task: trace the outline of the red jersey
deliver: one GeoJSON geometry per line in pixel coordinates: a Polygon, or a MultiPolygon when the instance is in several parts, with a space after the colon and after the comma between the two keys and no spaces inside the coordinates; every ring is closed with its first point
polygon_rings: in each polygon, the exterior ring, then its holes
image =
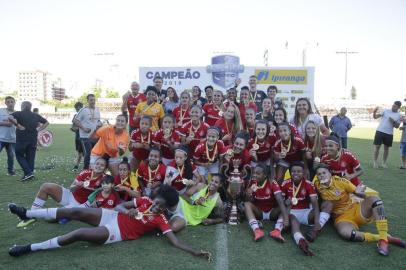
{"type": "MultiPolygon", "coordinates": [[[[350,151],[346,149],[342,149],[337,159],[333,159],[328,156],[327,154],[322,157],[321,159],[321,163],[327,164],[332,174],[335,175],[342,177],[346,174],[344,173],[347,172],[350,174],[354,173],[354,171],[360,167],[360,164],[358,160],[350,151]]],[[[357,186],[362,183],[358,176],[350,180],[355,186],[357,186]]]]}
{"type": "Polygon", "coordinates": [[[139,93],[135,96],[134,96],[130,93],[128,96],[127,103],[127,107],[129,114],[129,123],[130,127],[135,128],[139,128],[139,118],[138,121],[134,121],[134,115],[136,107],[140,102],[146,101],[146,97],[145,94],[141,93],[139,93]]]}
{"type": "MultiPolygon", "coordinates": [[[[151,130],[148,131],[148,135],[142,135],[141,130],[137,129],[138,130],[134,130],[131,134],[130,143],[134,142],[139,143],[143,143],[147,144],[152,145],[153,138],[153,134],[151,130]]],[[[134,158],[138,160],[145,160],[148,158],[149,154],[149,150],[142,148],[135,148],[137,149],[132,149],[132,153],[134,158]]]]}
{"type": "Polygon", "coordinates": [[[190,107],[189,105],[187,109],[182,109],[182,106],[180,105],[175,108],[174,109],[172,113],[174,116],[176,120],[176,124],[180,127],[191,120],[190,117],[190,107]]]}
{"type": "Polygon", "coordinates": [[[212,103],[208,104],[208,103],[203,106],[203,110],[205,115],[204,121],[210,126],[214,126],[215,124],[221,117],[219,116],[220,108],[212,103]]]}
{"type": "Polygon", "coordinates": [[[231,139],[226,141],[223,141],[226,146],[231,145],[232,145],[233,142],[235,137],[234,130],[234,123],[230,125],[231,124],[227,124],[226,120],[223,118],[222,118],[216,122],[215,125],[216,126],[220,129],[222,137],[228,134],[229,134],[231,135],[231,139]]]}
{"type": "MultiPolygon", "coordinates": [[[[232,171],[234,167],[233,166],[233,161],[238,160],[240,160],[239,170],[240,168],[240,170],[245,166],[250,164],[252,160],[252,158],[249,153],[248,149],[243,149],[241,153],[234,153],[230,160],[229,165],[229,169],[232,171]]],[[[226,148],[226,152],[231,149],[232,151],[233,147],[234,146],[229,146],[227,147],[226,148]]]]}
{"type": "Polygon", "coordinates": [[[180,144],[180,137],[178,133],[175,129],[172,129],[171,136],[167,139],[164,138],[164,131],[165,130],[161,129],[156,132],[154,136],[153,141],[154,144],[158,144],[160,145],[160,149],[162,153],[162,157],[168,159],[174,159],[174,150],[169,146],[168,141],[173,144],[180,144]]]}
{"type": "Polygon", "coordinates": [[[157,168],[153,170],[149,167],[149,163],[147,162],[142,162],[139,167],[138,170],[138,177],[141,177],[143,183],[146,187],[148,183],[163,182],[165,178],[166,168],[165,164],[159,163],[159,164],[157,168]]]}
{"type": "Polygon", "coordinates": [[[255,129],[254,131],[255,126],[249,127],[248,128],[246,122],[244,125],[245,128],[244,129],[248,134],[249,132],[249,137],[252,138],[254,137],[255,129]]]}
{"type": "MultiPolygon", "coordinates": [[[[320,135],[321,143],[321,149],[322,147],[321,155],[318,157],[320,158],[326,154],[325,141],[325,137],[321,136],[320,135]]],[[[305,140],[306,151],[312,151],[312,150],[314,146],[314,142],[306,141],[305,140]]],[[[313,158],[316,158],[315,153],[312,153],[313,158]]]]}
{"type": "MultiPolygon", "coordinates": [[[[114,185],[121,185],[129,188],[132,189],[129,176],[125,181],[122,181],[119,175],[118,175],[114,177],[114,185]]],[[[118,191],[120,192],[117,192],[121,200],[125,201],[129,201],[131,198],[129,194],[127,192],[123,191],[118,191]]]]}
{"type": "MultiPolygon", "coordinates": [[[[289,148],[285,158],[282,160],[284,160],[289,163],[292,163],[298,161],[302,161],[302,154],[305,149],[306,149],[305,145],[303,141],[300,137],[294,137],[294,138],[291,142],[290,148],[289,148]]],[[[288,144],[283,143],[281,139],[279,139],[275,142],[274,147],[274,152],[279,154],[280,152],[281,154],[281,147],[282,143],[285,148],[289,147],[288,146],[288,144]]]]}
{"type": "MultiPolygon", "coordinates": [[[[171,232],[170,226],[166,218],[163,214],[144,214],[143,218],[139,220],[131,217],[127,214],[119,213],[118,216],[117,221],[121,236],[122,240],[133,240],[137,239],[141,236],[148,232],[152,231],[155,229],[160,229],[163,234],[171,232]]],[[[134,198],[134,207],[136,207],[139,212],[146,212],[152,204],[152,200],[147,197],[143,197],[139,198],[134,198]]]]}
{"type": "Polygon", "coordinates": [[[196,127],[192,126],[192,122],[190,120],[189,122],[183,125],[178,131],[179,135],[182,136],[187,137],[191,134],[194,134],[193,140],[188,144],[189,152],[190,154],[194,153],[198,144],[203,141],[206,137],[209,126],[208,124],[200,121],[198,127],[196,127]]]}
{"type": "MultiPolygon", "coordinates": [[[[170,162],[167,167],[167,171],[172,172],[174,172],[174,174],[171,180],[171,186],[175,188],[178,191],[180,191],[186,187],[187,186],[183,184],[182,179],[187,178],[186,176],[187,172],[186,173],[186,169],[184,166],[183,170],[177,166],[175,160],[174,160],[170,162]]],[[[197,168],[192,162],[191,164],[192,168],[192,172],[193,174],[197,172],[197,168]]],[[[187,180],[191,180],[193,179],[189,179],[187,180]]]]}
{"type": "Polygon", "coordinates": [[[96,196],[95,201],[98,208],[114,208],[119,204],[120,200],[119,196],[117,192],[113,190],[109,195],[107,198],[104,198],[101,191],[96,196]]]}
{"type": "MultiPolygon", "coordinates": [[[[311,182],[304,179],[301,179],[300,189],[297,192],[297,188],[295,185],[295,191],[298,202],[296,205],[291,204],[291,209],[306,209],[310,208],[310,197],[317,197],[317,194],[314,186],[311,182]]],[[[293,197],[293,180],[290,179],[283,182],[281,188],[282,192],[285,197],[285,199],[292,199],[293,197]]]]}
{"type": "Polygon", "coordinates": [[[277,182],[273,180],[272,181],[266,180],[266,182],[262,188],[259,184],[257,180],[253,179],[249,182],[248,188],[252,187],[253,185],[257,186],[257,190],[252,192],[252,196],[254,200],[253,202],[255,206],[257,206],[261,211],[266,212],[270,212],[274,206],[276,202],[275,196],[277,193],[281,193],[281,190],[277,182]]]}
{"type": "Polygon", "coordinates": [[[196,148],[195,152],[193,154],[193,159],[198,162],[203,163],[209,163],[209,159],[210,158],[211,159],[210,163],[214,163],[218,161],[219,157],[225,153],[226,152],[226,148],[224,145],[223,141],[219,140],[218,140],[215,145],[212,149],[208,151],[209,158],[208,159],[206,151],[206,141],[201,142],[196,148]],[[215,152],[216,149],[216,154],[215,152]]]}
{"type": "MultiPolygon", "coordinates": [[[[299,133],[297,128],[291,123],[289,123],[290,128],[291,130],[291,134],[292,134],[296,137],[302,138],[301,137],[299,133]]],[[[274,133],[277,139],[281,139],[280,138],[276,127],[276,131],[275,129],[274,133]]]]}
{"type": "Polygon", "coordinates": [[[251,150],[253,148],[253,144],[258,144],[259,148],[260,149],[256,150],[257,156],[257,162],[264,162],[271,158],[271,154],[272,146],[273,146],[270,136],[263,141],[261,142],[257,140],[257,142],[255,138],[250,139],[248,145],[247,149],[251,150]]]}
{"type": "Polygon", "coordinates": [[[246,109],[250,108],[253,109],[256,114],[258,110],[256,104],[253,102],[249,102],[247,106],[246,106],[241,102],[240,101],[239,107],[240,115],[243,125],[245,125],[246,121],[245,117],[246,109]]]}
{"type": "Polygon", "coordinates": [[[76,181],[83,182],[89,181],[89,185],[87,187],[81,186],[83,187],[78,187],[73,193],[73,195],[76,201],[81,204],[85,203],[87,201],[88,197],[96,188],[100,187],[102,178],[104,177],[104,174],[92,179],[92,170],[83,170],[75,179],[76,181]]]}

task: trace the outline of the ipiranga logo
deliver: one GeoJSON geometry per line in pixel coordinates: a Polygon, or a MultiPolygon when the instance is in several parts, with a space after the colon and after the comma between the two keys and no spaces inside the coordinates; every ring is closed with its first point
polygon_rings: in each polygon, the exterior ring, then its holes
{"type": "Polygon", "coordinates": [[[265,69],[267,70],[261,69],[257,69],[259,70],[255,70],[255,76],[256,74],[258,80],[258,84],[307,84],[307,70],[283,70],[265,69]]]}

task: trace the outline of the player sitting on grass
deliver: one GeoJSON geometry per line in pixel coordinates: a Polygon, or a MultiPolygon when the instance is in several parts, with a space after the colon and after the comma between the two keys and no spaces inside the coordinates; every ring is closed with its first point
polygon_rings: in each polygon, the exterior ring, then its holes
{"type": "Polygon", "coordinates": [[[364,192],[366,187],[362,185],[357,186],[353,185],[349,180],[334,175],[333,177],[326,164],[320,164],[316,170],[317,180],[316,178],[315,185],[323,200],[332,202],[334,206],[332,211],[335,217],[335,227],[339,235],[345,239],[352,241],[363,242],[373,242],[377,241],[378,252],[385,256],[389,255],[389,248],[388,243],[397,245],[406,249],[406,242],[398,238],[388,235],[388,225],[382,200],[376,196],[366,196],[364,192]],[[359,231],[359,226],[369,223],[374,220],[379,234],[374,234],[367,232],[363,232],[359,231]],[[352,201],[350,195],[353,194],[364,199],[360,201],[352,201]]]}
{"type": "MultiPolygon", "coordinates": [[[[86,203],[88,197],[94,190],[100,186],[105,171],[109,163],[104,158],[98,158],[96,161],[92,170],[83,170],[74,180],[69,189],[66,188],[58,184],[52,183],[46,183],[42,184],[36,197],[31,206],[31,210],[40,209],[44,206],[49,197],[64,207],[89,207],[86,203]]],[[[34,217],[21,221],[16,227],[25,227],[35,221],[34,217]]]]}
{"type": "Polygon", "coordinates": [[[309,249],[309,245],[300,230],[300,224],[307,225],[313,224],[316,229],[320,231],[321,225],[319,222],[319,215],[320,217],[319,207],[317,199],[317,194],[315,188],[312,183],[304,178],[304,164],[297,162],[290,165],[290,171],[291,179],[284,181],[281,187],[282,193],[284,194],[286,203],[290,209],[290,216],[291,231],[294,239],[299,248],[308,256],[314,256],[313,252],[309,249]]]}
{"type": "Polygon", "coordinates": [[[115,191],[114,186],[114,177],[110,175],[107,175],[103,177],[101,184],[101,188],[99,188],[90,195],[87,203],[91,206],[89,207],[100,208],[105,208],[112,209],[116,207],[120,202],[120,198],[118,193],[115,191]]]}
{"type": "MultiPolygon", "coordinates": [[[[281,211],[283,219],[278,220],[276,227],[281,226],[289,226],[289,219],[280,188],[275,180],[269,180],[267,177],[269,174],[267,165],[259,164],[254,168],[253,176],[248,185],[246,192],[247,200],[244,204],[245,215],[254,234],[254,241],[257,241],[264,237],[264,232],[259,227],[258,220],[276,220],[281,211]],[[276,201],[278,206],[274,205],[276,201]]],[[[281,235],[280,230],[275,230],[270,233],[271,238],[277,238],[284,242],[283,238],[281,235]]]]}
{"type": "Polygon", "coordinates": [[[42,250],[58,248],[71,244],[78,241],[84,241],[97,244],[108,244],[120,241],[137,239],[144,234],[159,228],[168,238],[172,245],[196,256],[201,256],[211,260],[211,253],[207,251],[198,251],[192,248],[177,238],[171,230],[168,222],[163,214],[166,209],[177,204],[179,199],[177,191],[170,186],[164,185],[160,187],[154,200],[147,197],[136,198],[132,201],[123,203],[117,206],[116,211],[108,209],[98,208],[52,208],[32,210],[28,210],[13,204],[9,204],[9,210],[18,216],[23,220],[30,218],[46,218],[57,219],[66,218],[81,221],[97,227],[91,228],[81,228],[61,236],[50,239],[44,242],[25,245],[15,246],[9,250],[9,254],[16,257],[31,252],[42,250]]]}

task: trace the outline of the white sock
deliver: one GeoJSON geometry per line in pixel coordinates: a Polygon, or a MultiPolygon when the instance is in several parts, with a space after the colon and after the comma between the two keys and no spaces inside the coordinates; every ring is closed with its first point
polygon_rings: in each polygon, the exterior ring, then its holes
{"type": "Polygon", "coordinates": [[[303,237],[302,233],[298,232],[295,232],[293,236],[296,243],[298,245],[300,240],[305,238],[303,237]]]}
{"type": "Polygon", "coordinates": [[[62,247],[58,244],[57,238],[59,237],[55,237],[55,238],[50,239],[46,241],[39,243],[31,244],[31,250],[34,251],[50,249],[58,248],[62,247]]]}
{"type": "Polygon", "coordinates": [[[259,229],[258,221],[255,219],[250,219],[249,222],[249,224],[252,230],[255,231],[257,229],[259,229]]]}
{"type": "Polygon", "coordinates": [[[320,212],[319,219],[320,226],[322,227],[326,224],[330,217],[330,214],[325,212],[320,212]]]}
{"type": "Polygon", "coordinates": [[[31,208],[31,210],[38,209],[42,208],[44,205],[46,201],[41,199],[37,197],[36,197],[33,202],[31,208]]]}
{"type": "Polygon", "coordinates": [[[275,225],[275,229],[279,229],[277,230],[282,231],[284,227],[283,222],[283,218],[281,217],[279,217],[275,225]]]}
{"type": "Polygon", "coordinates": [[[45,208],[43,209],[27,210],[26,215],[29,218],[35,218],[52,219],[56,219],[57,208],[45,208]]]}

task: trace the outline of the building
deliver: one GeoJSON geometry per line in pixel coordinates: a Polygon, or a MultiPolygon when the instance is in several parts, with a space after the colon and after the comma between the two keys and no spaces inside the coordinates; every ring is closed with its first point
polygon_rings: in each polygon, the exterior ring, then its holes
{"type": "Polygon", "coordinates": [[[54,86],[52,89],[52,99],[54,100],[58,100],[60,101],[64,99],[65,97],[65,90],[64,88],[56,87],[54,86]]]}
{"type": "Polygon", "coordinates": [[[19,72],[18,79],[18,96],[20,100],[37,100],[46,101],[53,100],[55,95],[59,99],[61,90],[57,90],[54,94],[54,88],[63,89],[63,96],[65,95],[64,90],[61,86],[61,79],[55,76],[50,73],[39,70],[32,71],[23,71],[19,72]]]}

